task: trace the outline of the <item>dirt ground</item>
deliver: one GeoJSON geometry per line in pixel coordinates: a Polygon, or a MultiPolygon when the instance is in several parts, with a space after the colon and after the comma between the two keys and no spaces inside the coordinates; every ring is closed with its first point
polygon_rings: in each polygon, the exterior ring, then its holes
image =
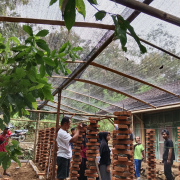
{"type": "Polygon", "coordinates": [[[21,167],[18,169],[15,168],[18,167],[18,164],[14,163],[12,163],[10,167],[7,171],[11,176],[12,177],[5,176],[1,174],[3,174],[3,170],[1,166],[0,169],[0,174],[4,177],[2,178],[0,178],[0,180],[4,180],[4,178],[10,178],[8,179],[11,180],[38,180],[38,178],[35,172],[29,163],[26,166],[26,163],[21,163],[21,167]]]}

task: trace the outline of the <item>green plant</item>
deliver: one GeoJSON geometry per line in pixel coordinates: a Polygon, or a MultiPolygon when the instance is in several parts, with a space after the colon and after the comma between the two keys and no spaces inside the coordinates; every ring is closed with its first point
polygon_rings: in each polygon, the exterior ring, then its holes
{"type": "MultiPolygon", "coordinates": [[[[75,22],[76,16],[76,9],[85,19],[86,15],[85,2],[87,2],[98,11],[95,15],[96,20],[102,20],[106,15],[110,15],[112,18],[114,22],[115,28],[115,39],[119,39],[121,43],[123,52],[124,51],[127,51],[127,46],[126,48],[127,40],[127,31],[129,31],[134,39],[137,43],[140,49],[141,53],[145,53],[147,52],[146,48],[142,45],[132,26],[130,25],[128,21],[124,20],[124,19],[121,15],[112,13],[111,12],[107,12],[103,10],[99,10],[97,7],[98,3],[97,4],[97,0],[59,0],[59,6],[61,10],[63,18],[64,18],[65,24],[68,30],[72,30],[71,29],[75,22]]],[[[58,1],[58,0],[51,0],[49,5],[51,6],[52,5],[58,1]]]]}
{"type": "Polygon", "coordinates": [[[24,151],[23,154],[23,159],[28,160],[32,160],[33,159],[33,155],[31,151],[29,149],[28,151],[24,151]]]}
{"type": "Polygon", "coordinates": [[[45,29],[40,31],[36,34],[34,34],[32,28],[29,26],[24,25],[23,28],[28,36],[24,43],[21,43],[18,38],[14,37],[8,38],[5,43],[5,37],[4,39],[0,33],[0,64],[3,66],[0,70],[0,112],[3,112],[3,120],[0,117],[0,126],[2,130],[4,127],[3,121],[7,124],[8,124],[10,120],[10,116],[12,117],[16,112],[20,116],[29,114],[29,112],[25,110],[25,107],[37,109],[37,105],[36,98],[40,98],[42,100],[53,100],[54,98],[51,93],[52,86],[48,82],[48,76],[52,76],[53,71],[60,75],[61,71],[65,76],[72,72],[66,67],[67,65],[66,60],[70,58],[74,61],[75,59],[80,57],[76,53],[83,48],[79,47],[72,47],[69,41],[62,45],[58,51],[56,50],[51,51],[47,43],[41,38],[46,36],[49,32],[45,29]]]}
{"type": "Polygon", "coordinates": [[[5,146],[5,148],[7,152],[0,152],[0,166],[1,164],[4,170],[5,170],[9,168],[11,164],[11,160],[13,160],[17,163],[18,163],[19,166],[21,166],[21,164],[19,160],[18,159],[18,155],[22,155],[21,148],[19,146],[19,142],[15,140],[12,140],[10,144],[9,142],[9,144],[5,146]]]}

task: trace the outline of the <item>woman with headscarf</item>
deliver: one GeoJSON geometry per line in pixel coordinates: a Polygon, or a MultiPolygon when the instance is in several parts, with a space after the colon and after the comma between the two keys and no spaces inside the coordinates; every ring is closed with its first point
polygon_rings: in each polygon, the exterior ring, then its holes
{"type": "Polygon", "coordinates": [[[100,164],[99,162],[100,172],[102,180],[111,180],[110,169],[111,160],[110,157],[110,150],[108,144],[109,139],[110,141],[110,133],[106,132],[103,132],[102,135],[102,139],[100,145],[100,151],[99,149],[100,155],[100,164]]]}
{"type": "Polygon", "coordinates": [[[79,174],[80,176],[79,175],[78,180],[87,180],[87,176],[83,175],[85,174],[86,166],[87,157],[86,156],[86,151],[87,149],[86,144],[88,141],[88,139],[86,137],[87,128],[87,124],[83,124],[85,123],[82,124],[85,135],[83,135],[83,140],[82,145],[83,143],[82,148],[81,155],[82,161],[81,161],[79,174]]]}

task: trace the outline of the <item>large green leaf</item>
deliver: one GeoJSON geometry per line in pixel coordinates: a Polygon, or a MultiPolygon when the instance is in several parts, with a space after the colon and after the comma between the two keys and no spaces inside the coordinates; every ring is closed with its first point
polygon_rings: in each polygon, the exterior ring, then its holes
{"type": "Polygon", "coordinates": [[[57,2],[57,0],[51,0],[49,6],[50,6],[57,2]]]}
{"type": "Polygon", "coordinates": [[[23,30],[29,34],[31,36],[33,36],[33,31],[31,27],[26,25],[23,25],[23,30]]]}
{"type": "Polygon", "coordinates": [[[45,37],[49,32],[49,31],[44,29],[44,30],[39,31],[36,35],[36,36],[45,37]]]}
{"type": "Polygon", "coordinates": [[[50,58],[46,57],[43,57],[44,62],[50,66],[55,66],[55,65],[54,61],[50,58]]]}
{"type": "Polygon", "coordinates": [[[18,79],[25,77],[26,75],[26,74],[25,70],[21,67],[20,68],[16,68],[16,72],[17,78],[20,78],[18,79]]]}
{"type": "Polygon", "coordinates": [[[120,40],[122,47],[123,51],[127,51],[127,48],[125,46],[127,42],[127,34],[126,36],[127,27],[120,21],[118,21],[117,16],[112,15],[114,16],[112,16],[115,26],[115,38],[121,39],[120,40]]]}
{"type": "Polygon", "coordinates": [[[76,13],[75,10],[75,0],[68,0],[68,1],[65,8],[64,15],[65,24],[68,30],[70,30],[74,24],[75,22],[76,13]]]}
{"type": "Polygon", "coordinates": [[[36,111],[37,109],[37,102],[32,102],[32,106],[33,106],[36,111]]]}
{"type": "Polygon", "coordinates": [[[51,90],[48,88],[50,87],[44,86],[42,89],[45,99],[46,100],[53,100],[54,98],[51,93],[51,90]]]}
{"type": "Polygon", "coordinates": [[[2,166],[4,170],[8,169],[10,167],[11,161],[10,157],[7,155],[6,155],[3,160],[2,162],[2,166]]]}
{"type": "Polygon", "coordinates": [[[118,18],[118,20],[122,22],[127,28],[131,34],[133,38],[134,38],[138,45],[140,49],[142,54],[147,52],[146,47],[143,46],[140,41],[138,36],[136,34],[133,27],[132,27],[128,21],[124,20],[122,16],[119,15],[118,18]]]}
{"type": "Polygon", "coordinates": [[[40,69],[40,76],[43,77],[45,76],[45,68],[44,64],[41,64],[40,69]]]}
{"type": "Polygon", "coordinates": [[[10,49],[15,52],[21,51],[29,47],[24,45],[20,45],[12,48],[10,49]]]}
{"type": "Polygon", "coordinates": [[[29,94],[23,95],[31,102],[36,102],[36,100],[32,94],[31,93],[27,93],[29,94]]]}
{"type": "Polygon", "coordinates": [[[7,47],[2,43],[0,43],[0,49],[5,49],[7,47]]]}
{"type": "Polygon", "coordinates": [[[47,63],[45,66],[45,69],[48,75],[51,77],[54,69],[53,67],[48,65],[47,63]]]}
{"type": "Polygon", "coordinates": [[[50,50],[47,44],[40,42],[36,42],[37,46],[44,50],[49,54],[50,52],[50,50]]]}
{"type": "Polygon", "coordinates": [[[83,15],[84,19],[86,15],[85,5],[84,0],[75,0],[76,2],[76,8],[79,13],[83,15]]]}
{"type": "Polygon", "coordinates": [[[36,62],[37,60],[37,64],[43,64],[43,61],[42,56],[37,53],[35,55],[36,62]]]}
{"type": "Polygon", "coordinates": [[[10,37],[9,40],[11,40],[15,42],[15,43],[19,45],[20,43],[19,39],[16,37],[10,37]]]}
{"type": "Polygon", "coordinates": [[[67,42],[63,44],[60,48],[58,52],[59,54],[65,51],[68,46],[69,42],[67,42]]]}
{"type": "Polygon", "coordinates": [[[97,21],[100,20],[101,20],[106,16],[106,12],[102,10],[103,11],[98,11],[95,15],[97,21]]]}

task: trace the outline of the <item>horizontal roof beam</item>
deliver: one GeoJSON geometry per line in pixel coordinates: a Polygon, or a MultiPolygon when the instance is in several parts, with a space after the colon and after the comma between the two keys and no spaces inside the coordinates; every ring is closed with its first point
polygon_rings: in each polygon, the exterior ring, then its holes
{"type": "MultiPolygon", "coordinates": [[[[92,81],[81,79],[75,79],[73,80],[77,81],[90,84],[106,89],[107,89],[114,92],[121,94],[125,96],[133,99],[143,103],[154,108],[156,108],[156,107],[149,103],[135,97],[119,90],[112,88],[108,86],[97,83],[92,81]]],[[[69,79],[69,77],[61,76],[52,76],[52,78],[60,78],[69,79]]]]}
{"type": "Polygon", "coordinates": [[[136,10],[149,15],[153,17],[155,17],[164,21],[175,25],[180,26],[180,18],[173,15],[167,13],[151,6],[145,4],[138,1],[132,0],[109,0],[114,2],[125,6],[136,10]]]}
{"type": "MultiPolygon", "coordinates": [[[[83,116],[87,116],[92,117],[90,116],[95,117],[104,117],[111,118],[115,118],[118,116],[110,115],[104,115],[94,114],[90,114],[76,113],[77,114],[75,115],[83,116]]],[[[51,111],[37,110],[25,109],[30,112],[43,113],[53,114],[57,114],[57,111],[51,111]]],[[[63,114],[74,115],[75,113],[65,112],[61,112],[58,114],[63,114]]]]}

